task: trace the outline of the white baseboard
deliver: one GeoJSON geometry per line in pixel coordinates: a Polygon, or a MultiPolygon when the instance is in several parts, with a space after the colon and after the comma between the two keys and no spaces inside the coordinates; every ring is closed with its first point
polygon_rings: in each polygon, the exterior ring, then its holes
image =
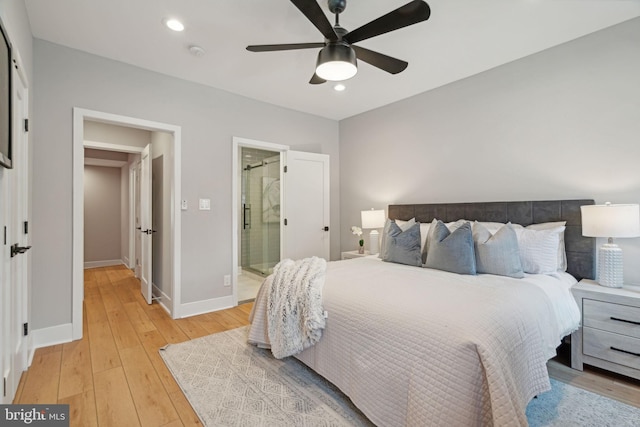
{"type": "Polygon", "coordinates": [[[99,267],[105,267],[109,266],[124,265],[128,265],[121,260],[119,259],[117,260],[113,260],[93,261],[85,262],[84,265],[84,269],[94,268],[99,267]]]}
{"type": "Polygon", "coordinates": [[[70,342],[73,340],[72,331],[72,323],[68,323],[51,327],[39,329],[35,329],[31,331],[32,346],[33,350],[44,347],[70,342]]]}
{"type": "Polygon", "coordinates": [[[125,256],[125,258],[124,256],[122,262],[125,266],[129,267],[129,258],[125,256]]]}
{"type": "Polygon", "coordinates": [[[188,317],[211,312],[220,310],[230,308],[235,306],[233,295],[188,303],[184,303],[180,305],[179,316],[181,318],[188,317]]]}
{"type": "Polygon", "coordinates": [[[160,305],[169,315],[173,317],[171,311],[169,307],[173,306],[171,298],[165,293],[156,285],[152,283],[152,294],[154,298],[157,298],[157,300],[160,305]]]}

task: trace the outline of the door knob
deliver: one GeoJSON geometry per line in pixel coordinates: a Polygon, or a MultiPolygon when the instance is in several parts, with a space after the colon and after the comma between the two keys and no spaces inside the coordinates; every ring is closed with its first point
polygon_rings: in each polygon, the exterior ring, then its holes
{"type": "Polygon", "coordinates": [[[16,244],[12,245],[11,248],[11,257],[13,257],[19,254],[25,253],[25,252],[31,248],[31,246],[21,247],[23,246],[18,246],[17,242],[16,244]]]}

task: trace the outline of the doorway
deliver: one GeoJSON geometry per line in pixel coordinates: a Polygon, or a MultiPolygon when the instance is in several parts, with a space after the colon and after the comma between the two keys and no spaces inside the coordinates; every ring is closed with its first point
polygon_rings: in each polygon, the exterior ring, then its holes
{"type": "MultiPolygon", "coordinates": [[[[170,155],[164,155],[165,159],[163,174],[170,182],[167,192],[163,193],[164,203],[167,207],[162,216],[171,224],[163,240],[171,242],[165,248],[168,255],[170,268],[168,276],[163,273],[163,278],[171,289],[171,301],[167,309],[173,318],[180,318],[180,244],[181,229],[179,204],[181,183],[181,128],[177,126],[78,108],[73,109],[73,152],[74,156],[73,171],[74,190],[73,195],[73,208],[72,315],[72,339],[76,340],[82,338],[82,311],[84,295],[84,276],[83,272],[84,262],[84,179],[83,168],[85,147],[105,150],[141,153],[145,150],[131,145],[85,140],[85,121],[93,122],[133,129],[143,130],[165,135],[164,138],[170,140],[172,149],[170,155]]],[[[129,224],[129,230],[136,230],[133,219],[129,224]]],[[[130,236],[135,236],[135,232],[131,231],[130,236]]],[[[134,175],[135,182],[135,173],[132,169],[130,173],[134,175]]],[[[136,253],[134,248],[129,254],[136,253]]],[[[149,220],[149,232],[152,227],[149,220]]],[[[135,210],[133,203],[130,210],[135,210]]],[[[136,218],[132,213],[129,218],[136,218]]]]}

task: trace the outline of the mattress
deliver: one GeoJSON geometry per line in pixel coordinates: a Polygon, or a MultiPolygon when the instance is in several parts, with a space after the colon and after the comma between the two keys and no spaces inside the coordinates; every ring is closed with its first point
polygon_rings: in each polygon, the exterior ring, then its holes
{"type": "MultiPolygon", "coordinates": [[[[323,305],[328,317],[321,341],[295,356],[340,388],[369,419],[378,426],[489,426],[527,425],[525,408],[533,396],[551,389],[545,362],[553,356],[562,338],[579,327],[579,310],[569,290],[575,279],[563,272],[554,276],[527,275],[523,280],[490,275],[471,276],[383,262],[373,256],[328,263],[323,293],[323,305]]],[[[268,345],[264,298],[260,293],[254,306],[249,340],[255,344],[268,345]]]]}

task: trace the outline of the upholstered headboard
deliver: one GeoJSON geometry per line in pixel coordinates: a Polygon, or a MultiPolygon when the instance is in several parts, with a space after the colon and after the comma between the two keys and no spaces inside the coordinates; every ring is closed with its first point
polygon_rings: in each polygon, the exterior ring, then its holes
{"type": "Polygon", "coordinates": [[[482,221],[520,224],[526,226],[535,223],[558,221],[566,221],[565,240],[568,267],[567,271],[578,280],[585,278],[594,279],[595,238],[583,237],[581,233],[581,218],[580,205],[594,205],[594,200],[555,200],[550,201],[492,202],[470,203],[424,204],[389,205],[388,214],[390,219],[408,220],[415,217],[416,221],[423,223],[430,222],[435,218],[448,222],[464,219],[471,221],[482,221]]]}

